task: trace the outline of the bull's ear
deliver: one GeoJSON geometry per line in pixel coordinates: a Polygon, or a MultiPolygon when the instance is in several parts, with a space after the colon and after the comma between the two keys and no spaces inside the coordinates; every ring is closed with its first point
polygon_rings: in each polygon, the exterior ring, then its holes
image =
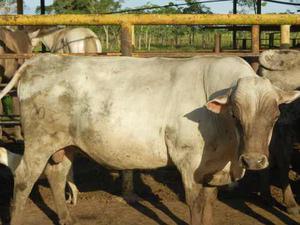
{"type": "Polygon", "coordinates": [[[36,38],[39,34],[41,30],[39,29],[37,29],[37,30],[29,32],[28,33],[29,38],[31,39],[36,38]]]}
{"type": "Polygon", "coordinates": [[[300,97],[300,91],[284,91],[279,89],[279,104],[290,103],[294,101],[295,100],[300,97]]]}
{"type": "Polygon", "coordinates": [[[206,105],[207,109],[213,112],[218,114],[225,110],[228,105],[228,103],[229,95],[224,95],[215,98],[206,103],[206,105]]]}

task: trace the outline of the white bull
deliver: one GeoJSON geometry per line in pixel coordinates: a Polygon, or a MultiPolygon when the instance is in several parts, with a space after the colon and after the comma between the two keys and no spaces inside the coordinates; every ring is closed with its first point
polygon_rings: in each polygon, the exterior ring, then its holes
{"type": "MultiPolygon", "coordinates": [[[[300,95],[297,91],[286,92],[271,85],[269,80],[257,76],[250,66],[243,60],[237,57],[197,57],[189,59],[176,59],[154,58],[148,59],[120,57],[103,58],[95,57],[66,57],[47,54],[30,59],[23,65],[9,84],[0,94],[0,99],[20,78],[18,90],[21,106],[22,126],[24,130],[25,150],[24,155],[16,171],[14,195],[11,225],[20,225],[22,220],[22,212],[33,185],[42,172],[49,159],[55,152],[68,146],[78,146],[82,151],[101,164],[116,169],[152,169],[174,164],[181,173],[186,195],[186,200],[191,212],[191,225],[201,224],[208,225],[212,223],[212,209],[216,196],[216,186],[226,184],[241,178],[245,169],[265,169],[268,165],[268,148],[274,124],[279,115],[278,104],[291,102],[300,95]]],[[[67,174],[58,168],[52,170],[52,174],[58,181],[51,184],[61,224],[74,224],[74,220],[70,215],[63,198],[64,186],[67,174]]]]}

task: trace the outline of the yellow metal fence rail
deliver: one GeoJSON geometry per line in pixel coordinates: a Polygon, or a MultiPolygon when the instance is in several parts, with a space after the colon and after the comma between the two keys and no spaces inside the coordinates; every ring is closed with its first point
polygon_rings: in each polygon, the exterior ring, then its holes
{"type": "Polygon", "coordinates": [[[124,24],[137,25],[169,25],[173,24],[180,25],[194,25],[198,24],[215,25],[283,25],[287,24],[292,25],[300,24],[300,15],[280,14],[250,15],[242,14],[175,14],[110,14],[112,15],[104,14],[64,14],[62,15],[4,15],[0,16],[0,25],[55,25],[59,24],[74,25],[120,25],[124,24]]]}

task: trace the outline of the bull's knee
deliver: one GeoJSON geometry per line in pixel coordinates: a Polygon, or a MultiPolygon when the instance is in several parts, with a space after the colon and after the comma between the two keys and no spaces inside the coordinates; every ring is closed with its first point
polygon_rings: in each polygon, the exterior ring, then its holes
{"type": "Polygon", "coordinates": [[[23,191],[27,188],[27,184],[24,182],[18,182],[20,183],[16,183],[15,186],[15,190],[18,191],[23,191]]]}
{"type": "Polygon", "coordinates": [[[65,150],[63,149],[60,150],[54,153],[51,157],[52,161],[57,164],[62,162],[64,158],[65,154],[65,150]]]}

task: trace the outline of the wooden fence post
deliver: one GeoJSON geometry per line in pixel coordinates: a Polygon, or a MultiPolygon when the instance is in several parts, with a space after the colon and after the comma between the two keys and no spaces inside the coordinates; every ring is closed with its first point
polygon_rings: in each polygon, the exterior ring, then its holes
{"type": "Polygon", "coordinates": [[[292,47],[295,48],[297,44],[297,40],[298,39],[294,38],[292,40],[292,47]]]}
{"type": "MultiPolygon", "coordinates": [[[[23,5],[24,7],[23,1],[24,0],[17,0],[17,14],[23,15],[24,13],[24,8],[23,5]]],[[[23,30],[25,28],[23,26],[19,25],[18,28],[19,30],[23,30]]]]}
{"type": "MultiPolygon", "coordinates": [[[[251,32],[252,38],[252,53],[255,54],[259,54],[259,53],[260,47],[259,49],[260,43],[259,44],[260,40],[260,29],[259,25],[253,25],[252,28],[252,34],[251,32]]],[[[251,63],[251,65],[255,72],[257,72],[257,71],[259,67],[259,62],[256,60],[251,63]]]]}
{"type": "Polygon", "coordinates": [[[133,28],[132,24],[128,23],[124,23],[122,24],[121,25],[121,50],[122,56],[132,56],[133,48],[132,49],[133,37],[133,28]]]}
{"type": "Polygon", "coordinates": [[[283,49],[288,49],[290,46],[290,25],[281,25],[281,39],[280,48],[283,49]]]}
{"type": "Polygon", "coordinates": [[[221,34],[220,33],[216,33],[215,36],[215,41],[214,52],[216,53],[220,53],[221,51],[221,34]]]}
{"type": "Polygon", "coordinates": [[[247,49],[247,39],[245,38],[243,39],[242,40],[242,49],[245,50],[247,49]]]}
{"type": "Polygon", "coordinates": [[[274,46],[274,33],[270,33],[269,36],[269,43],[268,44],[269,48],[273,48],[274,46]]]}
{"type": "Polygon", "coordinates": [[[135,41],[136,43],[135,34],[135,27],[136,26],[132,25],[132,48],[134,51],[135,47],[135,41]]]}

